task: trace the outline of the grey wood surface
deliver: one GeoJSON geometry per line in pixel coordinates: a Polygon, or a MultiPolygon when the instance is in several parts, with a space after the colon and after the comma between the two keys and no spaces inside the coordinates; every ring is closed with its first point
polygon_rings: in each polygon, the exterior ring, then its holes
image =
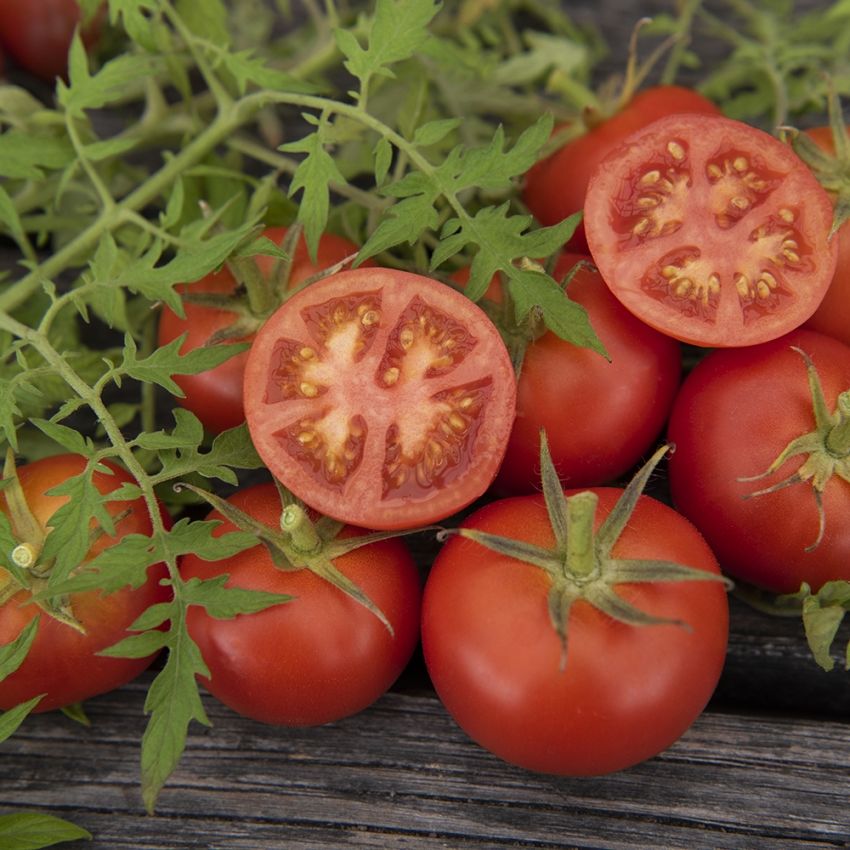
{"type": "Polygon", "coordinates": [[[184,757],[161,796],[155,816],[145,815],[139,790],[139,743],[144,726],[142,704],[151,673],[125,688],[86,703],[92,726],[85,729],[58,713],[33,717],[3,746],[0,812],[35,809],[67,817],[94,833],[94,841],[68,844],[69,850],[176,850],[187,847],[214,850],[320,850],[340,847],[481,850],[485,848],[690,848],[694,850],[745,850],[850,847],[850,726],[847,722],[847,672],[822,673],[810,659],[797,621],[769,617],[734,602],[728,666],[714,701],[683,738],[664,753],[639,766],[608,777],[575,779],[540,776],[503,763],[471,742],[445,712],[430,687],[418,657],[387,696],[357,716],[316,729],[280,729],[244,720],[208,697],[205,702],[214,727],[193,726],[184,757]]]}

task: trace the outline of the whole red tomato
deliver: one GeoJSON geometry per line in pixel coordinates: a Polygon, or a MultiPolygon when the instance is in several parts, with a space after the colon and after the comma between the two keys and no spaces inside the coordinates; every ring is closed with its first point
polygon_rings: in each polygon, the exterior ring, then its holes
{"type": "MultiPolygon", "coordinates": [[[[522,197],[528,208],[541,224],[549,226],[557,223],[583,208],[589,177],[601,160],[629,134],[664,116],[677,113],[719,113],[718,107],[696,91],[678,86],[665,85],[648,88],[635,94],[619,111],[592,124],[587,131],[536,164],[526,175],[522,197]]],[[[583,222],[578,227],[569,244],[573,250],[587,251],[583,222]]]]}
{"type": "MultiPolygon", "coordinates": [[[[180,563],[183,577],[207,579],[226,572],[228,586],[292,595],[292,600],[256,613],[239,615],[230,620],[214,619],[203,608],[190,607],[187,621],[189,633],[198,644],[211,676],[203,682],[213,695],[240,714],[267,723],[294,726],[323,724],[355,713],[369,706],[391,686],[408,662],[417,643],[421,593],[419,573],[404,543],[397,537],[365,545],[335,559],[334,566],[367,595],[392,625],[392,634],[373,612],[309,569],[282,569],[275,566],[267,549],[259,545],[221,562],[208,562],[190,554],[180,563]]],[[[277,488],[270,483],[248,487],[232,495],[228,502],[271,528],[279,528],[282,506],[277,488]]],[[[220,535],[236,527],[225,519],[214,533],[220,535]]],[[[347,527],[340,533],[344,536],[363,535],[363,530],[347,527]]],[[[223,518],[214,511],[209,518],[223,518]]]]}
{"type": "MultiPolygon", "coordinates": [[[[242,399],[244,370],[248,355],[246,351],[237,354],[215,368],[193,375],[175,375],[174,379],[186,396],[177,401],[196,415],[211,432],[218,432],[241,425],[245,418],[242,399]]],[[[214,335],[232,326],[239,318],[234,312],[189,301],[184,303],[185,317],[181,318],[168,308],[163,309],[160,319],[158,337],[159,345],[163,346],[185,333],[186,337],[180,351],[185,354],[208,343],[214,335]]],[[[293,287],[357,252],[357,245],[344,238],[326,232],[321,238],[316,261],[311,260],[304,238],[299,239],[292,260],[288,286],[293,287]]],[[[181,289],[186,293],[232,296],[237,288],[237,281],[227,267],[181,289]]],[[[278,258],[270,256],[257,256],[256,260],[261,273],[270,274],[278,258]]],[[[286,232],[286,228],[268,228],[263,235],[275,243],[280,244],[286,232]]],[[[239,338],[242,342],[252,340],[250,336],[239,338]]]]}
{"type": "Polygon", "coordinates": [[[260,329],[251,348],[245,372],[245,408],[248,425],[256,450],[274,476],[313,509],[343,521],[375,530],[412,528],[448,517],[481,496],[492,483],[502,459],[514,416],[516,384],[512,363],[498,330],[483,311],[464,295],[431,278],[389,268],[358,268],[328,276],[288,298],[260,329]]]}
{"type": "MultiPolygon", "coordinates": [[[[22,68],[40,78],[50,82],[67,74],[68,53],[74,31],[80,23],[81,11],[77,0],[0,0],[0,46],[22,68]]],[[[98,40],[106,10],[105,4],[82,31],[81,36],[86,47],[92,48],[98,40]]]]}
{"type": "Polygon", "coordinates": [[[750,345],[779,337],[804,322],[817,308],[835,271],[837,247],[829,238],[833,217],[832,201],[805,163],[786,144],[755,127],[720,116],[691,114],[663,117],[632,134],[611,151],[591,176],[585,201],[585,224],[590,251],[605,281],[625,307],[651,326],[682,341],[711,348],[750,345]]]}
{"type": "Polygon", "coordinates": [[[830,337],[802,328],[782,338],[759,346],[715,351],[707,355],[688,375],[674,404],[667,435],[676,448],[669,461],[669,479],[674,505],[702,531],[727,573],[746,582],[779,593],[795,593],[805,581],[816,591],[825,581],[850,578],[850,466],[847,459],[850,446],[838,428],[828,446],[826,434],[810,440],[809,451],[791,456],[774,473],[760,478],[793,440],[816,433],[817,423],[804,352],[814,364],[830,414],[836,416],[838,395],[850,389],[850,347],[830,337]],[[815,470],[832,469],[819,498],[812,480],[794,480],[795,474],[815,470]],[[818,542],[822,518],[825,523],[818,542]]]}
{"type": "MultiPolygon", "coordinates": [[[[527,347],[518,379],[516,417],[496,484],[504,493],[516,494],[539,489],[539,435],[542,428],[547,432],[550,453],[559,476],[566,486],[579,487],[605,484],[627,472],[639,459],[662,430],[678,387],[681,369],[681,351],[679,343],[636,319],[616,300],[595,268],[586,265],[578,269],[567,286],[568,296],[587,310],[591,324],[609,354],[609,360],[593,350],[572,344],[547,331],[527,347]]],[[[556,278],[562,277],[583,257],[564,253],[553,272],[556,278]]]]}
{"type": "MultiPolygon", "coordinates": [[[[728,606],[716,559],[694,526],[672,508],[642,495],[610,554],[614,559],[657,559],[675,562],[709,574],[709,580],[612,583],[608,591],[644,612],[673,623],[634,625],[619,621],[590,603],[580,590],[601,591],[610,577],[608,559],[582,580],[566,568],[558,579],[542,568],[496,552],[474,540],[454,535],[439,552],[425,585],[422,616],[422,644],[427,668],[439,696],[451,715],[471,738],[504,760],[532,770],[565,775],[597,775],[622,769],[655,755],[679,738],[703,709],[714,690],[724,662],[728,627],[728,606]],[[578,595],[566,616],[566,651],[553,623],[553,611],[563,608],[552,596],[556,581],[578,595]]],[[[542,496],[521,496],[491,502],[467,518],[462,527],[527,543],[550,551],[556,540],[542,496]]],[[[593,488],[598,504],[591,524],[597,533],[623,491],[613,488],[593,488]]]]}
{"type": "MultiPolygon", "coordinates": [[[[805,327],[830,335],[850,345],[850,221],[846,221],[839,229],[833,238],[838,240],[838,256],[834,275],[819,306],[811,317],[804,323],[805,327]]],[[[806,130],[807,134],[822,148],[828,152],[834,154],[835,148],[831,128],[823,126],[806,130]]]]}
{"type": "MultiPolygon", "coordinates": [[[[73,616],[84,629],[84,634],[69,625],[51,617],[30,601],[30,592],[22,590],[7,599],[0,607],[0,643],[5,644],[14,640],[34,617],[40,616],[37,635],[22,666],[0,682],[0,709],[8,709],[41,694],[46,694],[34,711],[42,712],[70,705],[116,688],[134,678],[150,664],[152,658],[114,658],[97,654],[130,635],[126,630],[150,605],[165,601],[169,592],[158,583],[165,575],[165,567],[151,567],[146,583],[137,589],[125,588],[106,595],[93,591],[74,593],[68,601],[73,616]]],[[[19,468],[18,476],[30,512],[41,526],[47,530],[52,514],[67,501],[67,496],[50,496],[46,492],[85,470],[86,460],[78,455],[64,454],[32,462],[19,468]]],[[[118,500],[105,504],[110,515],[126,514],[116,521],[117,537],[96,536],[87,558],[93,557],[127,534],[150,534],[153,528],[142,498],[132,501],[118,500]]],[[[109,463],[104,463],[112,473],[94,472],[92,481],[101,493],[107,493],[135,480],[127,472],[109,463]]],[[[0,510],[8,514],[9,507],[4,496],[0,493],[0,510]]]]}

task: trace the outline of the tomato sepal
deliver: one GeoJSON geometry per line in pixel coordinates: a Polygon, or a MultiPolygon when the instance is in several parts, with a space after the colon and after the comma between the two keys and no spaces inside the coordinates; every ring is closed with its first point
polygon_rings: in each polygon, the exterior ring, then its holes
{"type": "Polygon", "coordinates": [[[545,432],[541,432],[540,463],[544,501],[556,544],[549,549],[527,542],[462,526],[441,532],[442,540],[452,533],[467,538],[501,555],[543,569],[553,582],[548,597],[549,617],[561,643],[561,669],[566,663],[569,614],[574,602],[582,600],[616,621],[631,626],[675,625],[687,629],[687,622],[678,618],[657,617],[633,605],[613,589],[620,584],[695,581],[720,582],[729,590],[733,584],[727,577],[666,560],[646,559],[622,559],[612,556],[612,550],[629,521],[651,475],[671,446],[662,445],[632,478],[597,531],[593,530],[598,497],[591,489],[569,495],[565,494],[550,456],[545,432]]]}
{"type": "MultiPolygon", "coordinates": [[[[817,592],[813,592],[809,583],[803,582],[799,591],[795,594],[789,594],[778,597],[780,601],[795,603],[800,606],[805,635],[814,660],[823,670],[828,672],[834,669],[835,665],[832,649],[840,627],[850,607],[850,582],[843,580],[833,580],[823,584],[817,592]]],[[[845,648],[844,665],[845,670],[850,670],[850,641],[845,648]]]]}
{"type": "Polygon", "coordinates": [[[804,548],[807,553],[815,550],[823,538],[826,527],[826,518],[823,503],[823,492],[830,479],[835,475],[850,483],[850,389],[839,394],[834,413],[829,411],[818,372],[810,356],[798,346],[791,346],[804,360],[812,402],[815,429],[790,441],[764,472],[754,476],[737,478],[742,482],[752,482],[762,480],[774,474],[791,458],[801,456],[806,457],[799,467],[787,477],[769,486],[747,494],[744,498],[753,498],[772,493],[792,485],[810,483],[818,512],[818,530],[815,540],[804,548]]]}
{"type": "Polygon", "coordinates": [[[349,537],[337,537],[345,525],[336,520],[323,517],[312,520],[304,506],[276,481],[281,500],[280,530],[277,531],[221,497],[194,485],[184,483],[179,485],[190,490],[209,504],[233,525],[257,539],[267,550],[276,568],[286,571],[307,569],[353,599],[380,620],[390,634],[395,634],[392,625],[383,612],[363,590],[335,566],[335,560],[357,549],[385,540],[410,534],[410,530],[370,532],[349,537]]]}

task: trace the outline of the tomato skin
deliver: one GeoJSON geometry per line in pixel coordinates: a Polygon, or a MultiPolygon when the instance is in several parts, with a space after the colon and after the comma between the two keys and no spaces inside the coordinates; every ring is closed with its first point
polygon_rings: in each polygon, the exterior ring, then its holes
{"type": "MultiPolygon", "coordinates": [[[[14,640],[31,620],[41,612],[37,635],[24,662],[16,671],[0,682],[0,709],[6,710],[42,693],[46,694],[34,711],[43,712],[73,704],[114,689],[130,681],[147,668],[153,659],[110,658],[96,654],[128,636],[127,628],[151,605],[167,600],[170,591],[158,582],[167,575],[163,564],[149,568],[147,582],[138,589],[124,588],[108,595],[90,591],[74,594],[70,601],[75,616],[87,631],[84,635],[44,614],[35,604],[26,604],[29,595],[22,590],[0,607],[0,645],[14,640]]],[[[84,470],[86,462],[81,456],[65,454],[34,461],[19,468],[18,475],[30,510],[44,526],[66,497],[44,495],[47,491],[84,470]]],[[[116,515],[130,509],[131,513],[117,524],[118,538],[128,534],[150,534],[153,528],[142,498],[134,501],[117,501],[106,504],[110,514],[116,515]]],[[[100,491],[106,493],[134,480],[127,472],[107,462],[103,462],[113,473],[94,472],[93,481],[100,491]]],[[[93,556],[117,540],[103,536],[96,541],[88,555],[93,556]]],[[[7,513],[5,501],[0,494],[0,509],[7,513]]]]}
{"type": "Polygon", "coordinates": [[[342,271],[295,293],[268,319],[252,344],[245,375],[245,404],[248,425],[256,450],[274,476],[314,510],[348,523],[378,530],[408,529],[436,522],[457,512],[483,494],[492,483],[502,459],[514,417],[517,380],[509,355],[496,327],[470,299],[437,280],[398,270],[377,267],[342,271]]]}
{"type": "MultiPolygon", "coordinates": [[[[660,616],[684,620],[691,628],[672,625],[633,627],[614,621],[582,601],[575,602],[569,616],[566,666],[561,670],[561,645],[550,620],[546,597],[552,582],[542,570],[490,551],[460,536],[451,538],[439,552],[425,585],[422,619],[422,648],[431,680],[447,710],[470,737],[502,759],[531,770],[562,775],[599,775],[623,769],[659,753],[680,737],[704,708],[714,689],[723,666],[728,635],[728,605],[723,587],[714,581],[618,585],[618,592],[642,609],[660,616]]],[[[717,560],[694,527],[671,508],[643,495],[613,554],[622,557],[670,559],[717,575],[717,560]]],[[[491,502],[467,518],[463,525],[551,548],[554,540],[542,496],[521,496],[491,502]]],[[[599,496],[597,527],[622,491],[615,488],[593,488],[599,496]]]]}
{"type": "MultiPolygon", "coordinates": [[[[275,567],[267,550],[261,545],[221,562],[207,562],[190,554],[180,563],[183,576],[205,579],[227,572],[227,586],[291,594],[295,599],[264,611],[227,620],[212,619],[202,607],[190,607],[187,620],[189,632],[199,646],[212,677],[203,684],[217,698],[241,715],[267,723],[289,726],[320,725],[366,709],[391,686],[407,664],[418,642],[421,584],[418,570],[404,543],[396,537],[355,550],[335,560],[336,567],[359,586],[383,612],[395,630],[392,636],[373,613],[309,570],[285,571],[275,567]]],[[[278,528],[281,506],[277,489],[269,482],[239,490],[228,501],[272,527],[278,528]]],[[[226,520],[213,533],[219,535],[235,528],[226,520]]],[[[348,527],[341,533],[347,536],[362,534],[364,530],[348,527]]],[[[214,511],[209,518],[222,518],[214,511]]]]}
{"type": "Polygon", "coordinates": [[[728,347],[758,344],[778,337],[803,323],[816,309],[835,270],[837,244],[829,240],[833,210],[830,199],[803,161],[786,145],[762,130],[725,117],[692,114],[663,117],[633,134],[612,150],[591,176],[585,203],[585,221],[591,255],[617,298],[641,320],[681,341],[704,347],[728,347]]]}
{"type": "MultiPolygon", "coordinates": [[[[80,21],[80,9],[76,0],[0,0],[0,44],[5,52],[23,69],[48,82],[67,75],[68,52],[74,32],[80,21]]],[[[105,4],[101,10],[82,32],[83,43],[90,49],[97,43],[106,11],[105,4]]]]}
{"type": "MultiPolygon", "coordinates": [[[[584,134],[569,142],[547,158],[537,163],[526,175],[522,198],[530,211],[542,225],[551,226],[583,208],[589,176],[609,151],[631,133],[664,116],[676,113],[696,113],[719,114],[719,107],[695,91],[684,87],[669,85],[659,85],[638,92],[623,109],[592,127],[584,134]]],[[[568,245],[573,250],[587,252],[584,223],[580,223],[568,245]]]]}
{"type": "MultiPolygon", "coordinates": [[[[845,221],[832,238],[838,240],[838,252],[835,272],[822,301],[811,317],[804,323],[804,327],[832,336],[850,346],[850,221],[845,221]]],[[[827,126],[820,126],[805,131],[819,146],[828,152],[835,154],[835,148],[831,128],[827,126]]]]}
{"type": "MultiPolygon", "coordinates": [[[[615,299],[597,271],[585,266],[577,271],[568,284],[568,295],[587,310],[590,322],[608,352],[610,360],[590,349],[570,344],[549,331],[528,346],[519,376],[517,394],[517,414],[495,487],[507,494],[531,493],[539,489],[539,433],[545,428],[554,465],[565,486],[578,487],[605,484],[628,472],[662,431],[679,384],[681,369],[680,343],[637,320],[615,299]]],[[[560,279],[583,257],[566,253],[560,257],[553,274],[560,279]]]]}
{"type": "Polygon", "coordinates": [[[802,464],[802,456],[789,459],[775,475],[752,482],[738,479],[763,474],[791,440],[814,430],[815,424],[804,359],[791,346],[799,347],[811,357],[820,377],[828,407],[832,412],[838,394],[850,388],[850,347],[817,332],[799,329],[780,339],[756,347],[712,351],[686,377],[671,414],[667,437],[677,446],[669,461],[669,479],[673,504],[700,528],[726,571],[735,578],[777,593],[795,593],[804,580],[815,590],[830,579],[850,579],[850,533],[846,519],[850,514],[850,484],[833,475],[822,493],[826,524],[822,542],[809,553],[804,550],[817,539],[819,517],[811,483],[798,483],[758,497],[750,494],[787,478],[802,464]]]}
{"type": "MultiPolygon", "coordinates": [[[[209,431],[216,433],[241,425],[245,419],[243,404],[243,381],[248,352],[243,350],[215,368],[193,375],[175,375],[174,379],[186,396],[176,401],[195,414],[209,431]]],[[[183,354],[205,345],[213,335],[230,327],[238,316],[230,311],[185,301],[183,319],[167,307],[163,309],[159,322],[158,343],[162,347],[186,332],[186,338],[180,350],[183,354]]],[[[310,277],[356,253],[359,247],[342,237],[327,233],[321,237],[316,262],[311,260],[304,237],[299,240],[292,259],[289,287],[295,287],[310,277]]],[[[187,293],[209,293],[226,296],[235,293],[237,281],[226,267],[182,288],[187,293]]],[[[277,258],[263,255],[255,258],[262,274],[270,274],[277,258]]],[[[266,229],[263,236],[280,245],[287,228],[275,227],[266,229]]],[[[250,342],[252,337],[240,341],[250,342]]]]}

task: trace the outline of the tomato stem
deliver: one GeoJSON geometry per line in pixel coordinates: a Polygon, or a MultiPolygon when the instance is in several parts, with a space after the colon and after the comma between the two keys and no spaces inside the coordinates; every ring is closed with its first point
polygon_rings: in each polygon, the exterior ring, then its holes
{"type": "Polygon", "coordinates": [[[293,503],[285,506],[282,511],[280,521],[280,528],[289,536],[292,548],[300,554],[305,554],[315,552],[322,546],[322,541],[304,508],[297,504],[293,503]]]}
{"type": "Polygon", "coordinates": [[[595,550],[594,519],[598,502],[598,495],[591,491],[583,491],[567,498],[566,505],[568,534],[565,563],[569,576],[580,581],[591,578],[597,570],[597,562],[595,550]]]}
{"type": "Polygon", "coordinates": [[[16,545],[11,553],[11,557],[15,565],[23,569],[29,569],[36,563],[38,555],[38,551],[35,546],[27,542],[16,545]]]}

